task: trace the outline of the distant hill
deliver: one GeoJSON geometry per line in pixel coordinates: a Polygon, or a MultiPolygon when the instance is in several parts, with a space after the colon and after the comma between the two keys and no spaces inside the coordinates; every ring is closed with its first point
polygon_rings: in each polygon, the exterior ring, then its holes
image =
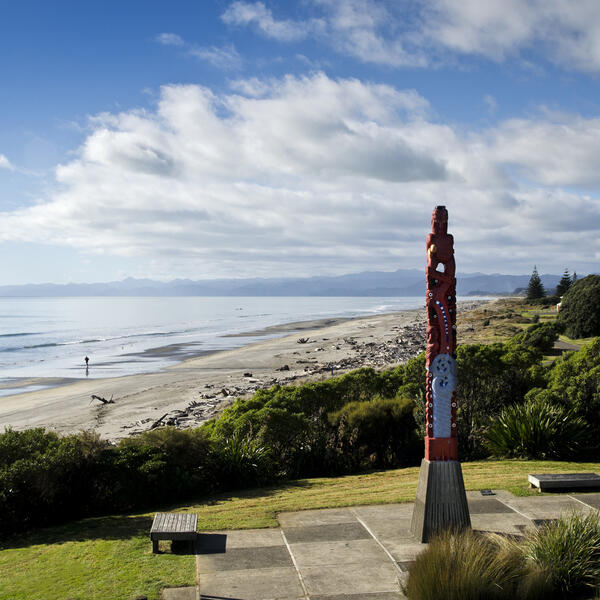
{"type": "MultiPolygon", "coordinates": [[[[392,272],[369,271],[339,276],[323,276],[303,278],[259,278],[200,280],[178,279],[167,282],[129,278],[117,282],[82,284],[36,284],[9,286],[0,286],[0,297],[152,296],[382,296],[423,296],[425,292],[424,270],[415,269],[399,270],[392,272]]],[[[518,288],[526,287],[531,275],[475,274],[460,274],[457,278],[457,291],[459,296],[470,295],[500,295],[511,294],[518,288]]],[[[547,290],[554,289],[562,276],[547,274],[540,277],[547,290]]]]}

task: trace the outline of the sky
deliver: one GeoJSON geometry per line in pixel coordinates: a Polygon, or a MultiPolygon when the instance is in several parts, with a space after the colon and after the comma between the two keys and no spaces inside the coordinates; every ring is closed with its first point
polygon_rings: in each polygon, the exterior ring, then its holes
{"type": "Polygon", "coordinates": [[[600,5],[597,0],[310,0],[284,1],[176,0],[0,1],[0,284],[91,282],[119,280],[128,277],[156,279],[307,276],[425,267],[425,240],[434,206],[447,206],[458,272],[529,274],[535,265],[540,273],[599,272],[600,252],[600,5]]]}

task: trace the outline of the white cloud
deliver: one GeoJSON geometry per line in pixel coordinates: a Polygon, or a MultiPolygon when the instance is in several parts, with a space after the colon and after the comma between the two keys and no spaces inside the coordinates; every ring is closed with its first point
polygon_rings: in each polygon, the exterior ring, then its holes
{"type": "Polygon", "coordinates": [[[221,47],[214,46],[206,47],[194,45],[187,42],[177,34],[171,33],[161,33],[155,37],[155,40],[163,45],[180,47],[189,55],[199,60],[207,62],[218,69],[227,70],[236,70],[242,67],[242,59],[235,47],[231,44],[221,47]]]}
{"type": "Polygon", "coordinates": [[[302,20],[277,20],[263,2],[234,2],[223,12],[222,19],[229,24],[240,26],[253,26],[264,36],[283,42],[296,41],[310,36],[330,45],[341,54],[354,57],[363,62],[399,67],[403,66],[424,67],[445,62],[457,55],[477,55],[496,61],[518,58],[524,64],[531,62],[525,53],[543,57],[568,69],[596,72],[600,71],[600,13],[597,0],[506,0],[500,2],[483,2],[479,0],[430,0],[423,2],[412,0],[396,3],[378,0],[312,0],[312,4],[320,11],[319,17],[302,20]]]}
{"type": "Polygon", "coordinates": [[[242,63],[241,57],[233,45],[229,45],[221,48],[215,46],[207,47],[195,47],[191,46],[188,51],[190,55],[203,61],[208,62],[217,68],[226,70],[239,69],[242,63]]]}
{"type": "Polygon", "coordinates": [[[434,0],[424,27],[429,38],[452,50],[466,54],[479,54],[495,60],[501,60],[527,49],[535,49],[538,44],[549,59],[569,68],[593,71],[600,69],[600,15],[597,0],[580,0],[575,3],[568,0],[504,0],[500,2],[481,2],[477,0],[464,0],[457,2],[450,0],[434,0]]]}
{"type": "Polygon", "coordinates": [[[331,43],[338,52],[355,57],[364,62],[377,63],[396,67],[401,66],[426,66],[429,62],[424,53],[411,41],[411,35],[400,35],[397,27],[398,23],[396,16],[386,8],[384,4],[375,0],[348,0],[341,2],[334,0],[315,0],[326,12],[326,25],[323,37],[331,43]]]}
{"type": "Polygon", "coordinates": [[[58,167],[56,193],[29,209],[0,213],[0,240],[44,241],[104,253],[144,257],[156,276],[223,276],[299,274],[422,265],[423,243],[433,206],[448,205],[461,270],[529,271],[532,256],[542,256],[562,269],[570,256],[593,258],[600,248],[595,232],[600,224],[600,181],[595,164],[600,142],[600,127],[596,120],[541,113],[535,120],[508,120],[487,131],[465,132],[431,121],[429,103],[415,92],[351,79],[335,80],[319,73],[311,77],[237,81],[234,93],[219,94],[198,85],[164,86],[156,110],[97,115],[90,122],[91,132],[74,160],[58,167]],[[587,185],[585,194],[576,188],[587,185]]]}
{"type": "Polygon", "coordinates": [[[0,169],[4,168],[2,169],[14,170],[14,167],[5,155],[1,154],[0,155],[0,169]]]}
{"type": "Polygon", "coordinates": [[[155,39],[158,42],[164,45],[183,46],[185,45],[185,41],[178,35],[173,33],[162,33],[157,35],[155,39]]]}
{"type": "Polygon", "coordinates": [[[490,133],[489,148],[490,159],[514,168],[521,177],[546,186],[564,186],[600,188],[600,174],[597,157],[600,156],[600,118],[585,119],[581,117],[561,114],[544,113],[539,119],[511,119],[506,121],[490,133]]]}
{"type": "Polygon", "coordinates": [[[304,22],[296,22],[289,20],[276,20],[273,16],[271,10],[267,8],[263,2],[256,2],[252,3],[240,1],[237,1],[232,3],[222,15],[222,20],[228,24],[243,26],[251,25],[255,26],[261,33],[267,37],[281,41],[295,41],[305,38],[308,32],[318,26],[318,21],[312,20],[304,22]]]}
{"type": "Polygon", "coordinates": [[[490,114],[494,114],[496,112],[498,105],[496,98],[492,95],[490,94],[486,94],[483,99],[485,106],[486,104],[487,110],[490,114]]]}

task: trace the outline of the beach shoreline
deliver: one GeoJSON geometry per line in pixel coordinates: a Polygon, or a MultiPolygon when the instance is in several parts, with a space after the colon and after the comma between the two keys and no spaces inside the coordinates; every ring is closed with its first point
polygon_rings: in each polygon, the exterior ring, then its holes
{"type": "MultiPolygon", "coordinates": [[[[352,318],[328,318],[275,325],[259,330],[234,335],[238,337],[270,337],[231,349],[204,352],[156,372],[103,379],[93,379],[65,382],[53,377],[53,386],[19,394],[0,397],[0,430],[8,426],[18,429],[45,427],[64,434],[85,430],[94,430],[107,439],[115,440],[145,431],[157,422],[182,427],[196,426],[216,415],[237,398],[251,395],[259,388],[321,380],[364,366],[381,369],[402,363],[421,352],[425,346],[425,312],[424,308],[352,318]],[[91,399],[92,394],[113,401],[112,405],[91,399]]],[[[459,302],[459,312],[480,306],[484,301],[459,302]]],[[[28,385],[43,386],[49,384],[48,379],[29,378],[28,385]]]]}

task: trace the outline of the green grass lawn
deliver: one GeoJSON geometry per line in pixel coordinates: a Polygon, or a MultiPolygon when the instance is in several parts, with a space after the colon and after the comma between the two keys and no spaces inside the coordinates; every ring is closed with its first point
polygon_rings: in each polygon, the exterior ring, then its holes
{"type": "MultiPolygon", "coordinates": [[[[132,600],[141,594],[157,600],[160,589],[167,586],[193,585],[195,581],[194,557],[188,554],[153,554],[149,537],[153,513],[88,519],[64,526],[50,528],[0,541],[0,600],[88,600],[132,600]]],[[[214,496],[186,506],[157,507],[157,510],[174,510],[199,513],[198,527],[200,531],[277,526],[276,516],[278,512],[368,504],[414,501],[419,468],[409,468],[334,478],[304,479],[270,487],[214,496]]],[[[505,489],[519,495],[531,494],[527,481],[527,473],[568,472],[600,472],[600,463],[507,460],[503,461],[481,461],[462,464],[466,489],[505,489]]]]}

